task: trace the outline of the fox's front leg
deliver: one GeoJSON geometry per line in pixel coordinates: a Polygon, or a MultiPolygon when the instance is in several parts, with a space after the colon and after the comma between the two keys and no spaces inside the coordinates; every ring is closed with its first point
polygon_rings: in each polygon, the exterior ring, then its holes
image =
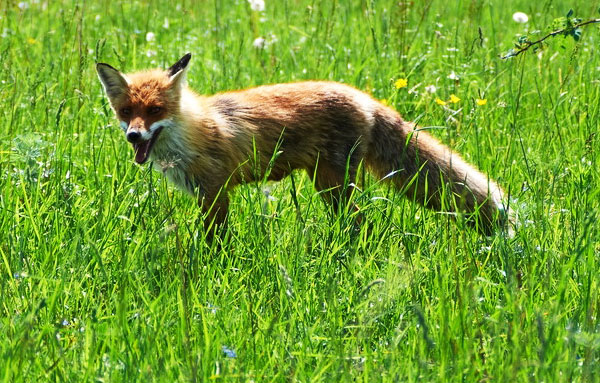
{"type": "Polygon", "coordinates": [[[229,202],[228,197],[225,191],[221,191],[216,195],[206,195],[200,196],[198,202],[204,214],[204,226],[206,231],[209,232],[209,236],[212,237],[218,228],[225,229],[229,202]]]}

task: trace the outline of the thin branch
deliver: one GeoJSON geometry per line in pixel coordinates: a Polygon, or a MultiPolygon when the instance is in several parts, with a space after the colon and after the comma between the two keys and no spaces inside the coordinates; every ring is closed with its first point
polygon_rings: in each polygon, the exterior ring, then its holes
{"type": "Polygon", "coordinates": [[[584,22],[565,28],[554,31],[546,35],[538,40],[532,42],[528,42],[522,47],[516,50],[513,50],[504,56],[501,57],[501,59],[506,59],[517,56],[522,53],[526,51],[530,48],[535,45],[541,44],[545,40],[550,37],[552,37],[564,33],[564,32],[576,30],[578,28],[590,24],[596,23],[600,23],[600,19],[591,19],[584,22]]]}

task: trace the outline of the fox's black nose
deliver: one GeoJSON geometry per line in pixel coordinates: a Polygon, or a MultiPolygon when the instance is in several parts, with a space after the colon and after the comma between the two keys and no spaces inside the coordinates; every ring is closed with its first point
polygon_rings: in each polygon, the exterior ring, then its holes
{"type": "Polygon", "coordinates": [[[138,142],[141,138],[141,133],[140,133],[136,131],[131,131],[126,134],[126,136],[127,140],[132,143],[134,143],[138,142]]]}

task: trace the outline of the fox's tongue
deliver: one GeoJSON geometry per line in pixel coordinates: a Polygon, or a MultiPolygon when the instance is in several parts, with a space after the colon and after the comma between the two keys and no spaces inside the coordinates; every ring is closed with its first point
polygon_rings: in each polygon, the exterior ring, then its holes
{"type": "Polygon", "coordinates": [[[148,141],[142,141],[138,143],[134,144],[135,156],[135,160],[138,164],[142,164],[146,161],[148,157],[148,153],[151,142],[151,140],[146,140],[148,141]]]}

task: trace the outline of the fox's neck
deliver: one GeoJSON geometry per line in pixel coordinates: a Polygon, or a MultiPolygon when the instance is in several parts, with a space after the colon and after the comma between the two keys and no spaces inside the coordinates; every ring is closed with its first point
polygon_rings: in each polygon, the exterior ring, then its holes
{"type": "Polygon", "coordinates": [[[202,119],[206,112],[206,96],[202,96],[196,93],[190,89],[186,86],[182,90],[180,101],[180,117],[184,123],[189,119],[193,120],[197,120],[202,119]]]}
{"type": "Polygon", "coordinates": [[[201,146],[204,144],[211,146],[218,145],[228,145],[230,141],[236,142],[237,129],[228,120],[214,104],[218,96],[206,96],[200,95],[188,88],[184,88],[181,95],[179,120],[185,131],[196,139],[201,138],[201,142],[197,144],[201,146]]]}

